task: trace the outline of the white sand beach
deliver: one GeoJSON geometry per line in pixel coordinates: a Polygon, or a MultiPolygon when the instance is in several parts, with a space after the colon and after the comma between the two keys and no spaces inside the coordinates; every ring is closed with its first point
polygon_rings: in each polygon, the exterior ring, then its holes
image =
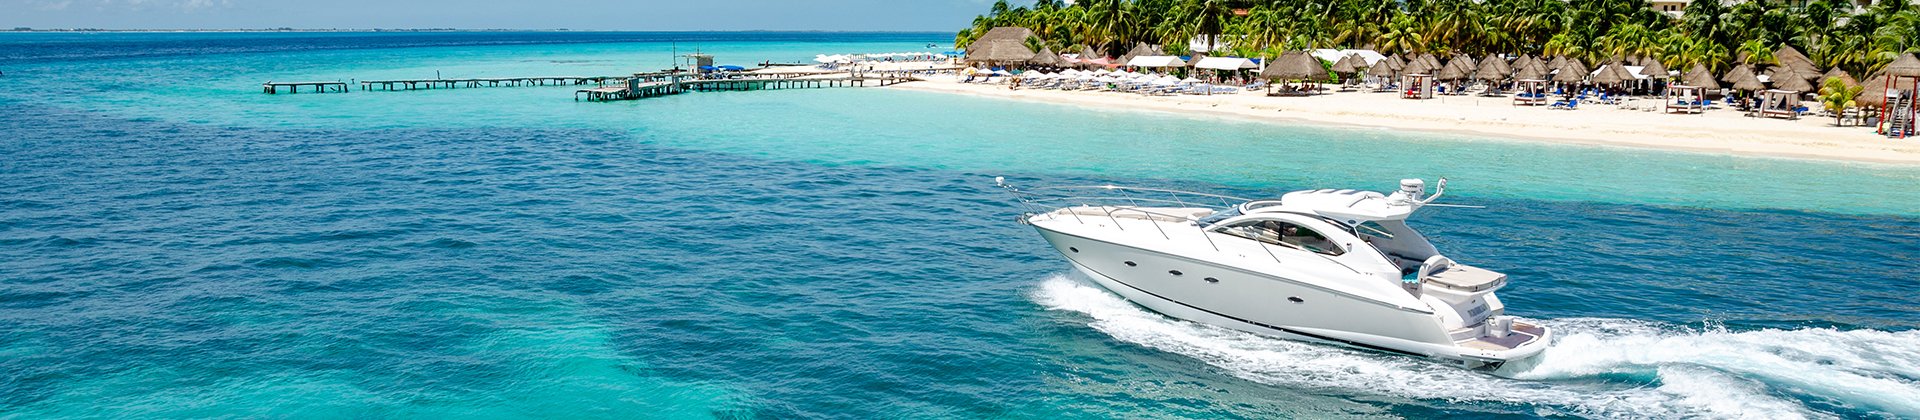
{"type": "Polygon", "coordinates": [[[1340,92],[1308,97],[1266,97],[1263,91],[1207,96],[1188,95],[1148,96],[1131,93],[1029,89],[1010,90],[1006,85],[961,83],[952,75],[938,75],[926,81],[896,85],[896,89],[950,93],[1050,103],[1236,117],[1280,123],[1332,124],[1481,135],[1540,142],[1604,145],[1756,156],[1920,165],[1920,139],[1894,140],[1874,134],[1869,127],[1833,127],[1833,119],[1811,116],[1797,120],[1751,118],[1736,110],[1712,109],[1703,114],[1687,115],[1624,109],[1613,105],[1587,104],[1576,110],[1552,110],[1547,107],[1515,107],[1510,97],[1446,96],[1428,100],[1405,100],[1392,93],[1340,92]]]}

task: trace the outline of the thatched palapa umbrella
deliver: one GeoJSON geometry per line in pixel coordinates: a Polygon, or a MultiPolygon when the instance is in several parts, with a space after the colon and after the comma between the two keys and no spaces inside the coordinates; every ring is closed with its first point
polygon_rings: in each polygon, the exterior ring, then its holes
{"type": "Polygon", "coordinates": [[[1517,71],[1525,68],[1531,65],[1530,63],[1535,59],[1528,55],[1521,55],[1508,64],[1511,69],[1517,71]]]}
{"type": "Polygon", "coordinates": [[[1641,73],[1652,78],[1661,79],[1666,79],[1671,77],[1668,70],[1657,60],[1649,58],[1644,60],[1641,73]]]}
{"type": "Polygon", "coordinates": [[[1757,76],[1751,71],[1747,65],[1741,64],[1733,68],[1722,80],[1732,83],[1732,88],[1739,90],[1755,91],[1762,90],[1766,88],[1764,84],[1758,80],[1757,76]]]}
{"type": "Polygon", "coordinates": [[[1505,60],[1497,56],[1488,56],[1481,62],[1479,67],[1475,73],[1475,78],[1484,81],[1499,81],[1514,73],[1505,60]]]}
{"type": "Polygon", "coordinates": [[[1798,93],[1816,90],[1808,80],[1810,77],[1802,75],[1790,66],[1781,66],[1770,73],[1769,77],[1770,81],[1774,89],[1792,91],[1798,93]]]}
{"type": "Polygon", "coordinates": [[[1809,58],[1793,47],[1789,45],[1783,45],[1780,49],[1774,53],[1774,57],[1778,63],[1782,66],[1793,69],[1800,76],[1809,78],[1817,77],[1821,74],[1817,67],[1809,58]]]}
{"type": "Polygon", "coordinates": [[[1520,67],[1514,72],[1513,77],[1518,80],[1545,80],[1550,74],[1546,71],[1541,69],[1540,66],[1530,65],[1533,64],[1539,64],[1537,60],[1532,62],[1527,66],[1520,67]]]}
{"type": "Polygon", "coordinates": [[[1441,67],[1439,71],[1434,75],[1437,80],[1458,80],[1467,78],[1472,73],[1472,69],[1462,69],[1464,66],[1461,59],[1456,58],[1450,63],[1441,67]]]}
{"type": "Polygon", "coordinates": [[[1356,55],[1348,55],[1343,57],[1332,65],[1331,70],[1336,73],[1347,75],[1356,73],[1360,70],[1354,64],[1357,57],[1356,55]]]}
{"type": "Polygon", "coordinates": [[[1881,70],[1888,75],[1899,77],[1920,77],[1920,58],[1916,58],[1914,54],[1901,54],[1898,58],[1881,70]]]}
{"type": "Polygon", "coordinates": [[[1261,73],[1262,77],[1275,80],[1303,80],[1317,82],[1328,80],[1328,74],[1318,59],[1304,52],[1295,51],[1286,53],[1272,63],[1261,73]]]}
{"type": "Polygon", "coordinates": [[[1055,53],[1048,47],[1044,47],[1026,62],[1030,65],[1042,67],[1066,67],[1065,61],[1060,55],[1055,53]]]}
{"type": "Polygon", "coordinates": [[[1845,84],[1850,87],[1859,87],[1860,83],[1849,74],[1843,70],[1836,67],[1819,78],[1819,86],[1824,87],[1827,80],[1837,78],[1841,80],[1845,84]]]}
{"type": "Polygon", "coordinates": [[[1562,66],[1558,69],[1559,73],[1554,76],[1552,80],[1556,82],[1577,83],[1587,78],[1591,72],[1586,66],[1577,59],[1568,58],[1560,61],[1562,61],[1562,66]]]}
{"type": "Polygon", "coordinates": [[[1627,71],[1617,62],[1602,67],[1592,78],[1592,82],[1598,84],[1620,84],[1628,80],[1633,80],[1629,72],[1624,78],[1622,73],[1627,71]]]}
{"type": "Polygon", "coordinates": [[[1711,89],[1717,89],[1720,87],[1719,82],[1715,79],[1707,68],[1702,64],[1696,64],[1692,69],[1682,76],[1682,80],[1685,85],[1711,89]]]}
{"type": "Polygon", "coordinates": [[[1867,78],[1861,92],[1855,99],[1856,103],[1862,107],[1872,106],[1876,107],[1885,105],[1885,92],[1888,87],[1888,78],[1884,72],[1872,74],[1867,78]]]}
{"type": "Polygon", "coordinates": [[[1559,69],[1563,67],[1567,61],[1567,57],[1563,56],[1556,56],[1548,62],[1546,66],[1549,71],[1559,69]]]}

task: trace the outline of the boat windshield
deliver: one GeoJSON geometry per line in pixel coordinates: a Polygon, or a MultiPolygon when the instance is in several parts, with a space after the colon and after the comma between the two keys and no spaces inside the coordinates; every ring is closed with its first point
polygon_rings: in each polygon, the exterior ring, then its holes
{"type": "Polygon", "coordinates": [[[1212,214],[1196,220],[1196,224],[1203,227],[1213,225],[1227,219],[1243,215],[1239,208],[1241,207],[1237,205],[1225,209],[1216,211],[1212,214]]]}

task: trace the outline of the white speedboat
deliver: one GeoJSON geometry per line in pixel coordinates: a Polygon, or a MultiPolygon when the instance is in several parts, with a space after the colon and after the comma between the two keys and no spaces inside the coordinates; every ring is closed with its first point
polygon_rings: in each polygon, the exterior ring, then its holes
{"type": "Polygon", "coordinates": [[[1444,178],[1429,198],[1423,180],[1408,179],[1392,195],[1369,191],[1327,189],[1290,192],[1277,199],[1259,200],[1181,191],[1108,186],[1019,189],[995,180],[1029,208],[1020,220],[1035,229],[1075,267],[1107,289],[1143,306],[1169,316],[1271,336],[1337,344],[1448,361],[1470,368],[1493,368],[1537,355],[1550,343],[1551,329],[1510,317],[1494,292],[1509,282],[1504,274],[1460,263],[1443,256],[1424,236],[1406,224],[1407,218],[1445,193],[1444,178]]]}

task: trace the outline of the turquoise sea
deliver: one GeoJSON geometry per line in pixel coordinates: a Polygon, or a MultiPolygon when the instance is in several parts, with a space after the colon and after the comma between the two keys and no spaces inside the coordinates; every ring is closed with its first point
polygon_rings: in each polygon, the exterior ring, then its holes
{"type": "Polygon", "coordinates": [[[947,33],[552,33],[0,34],[0,417],[1283,418],[1381,417],[1920,418],[1920,167],[1675,153],[1098,109],[876,88],[706,93],[619,103],[573,102],[571,86],[264,96],[261,81],[622,74],[670,67],[673,53],[711,52],[724,64],[803,61],[817,54],[917,51],[952,41],[947,33]],[[1562,335],[1534,369],[1493,376],[1385,354],[1277,340],[1167,319],[1080,280],[1032,231],[1012,222],[1020,208],[993,185],[995,175],[1023,184],[1114,183],[1261,195],[1318,187],[1392,189],[1399,178],[1450,178],[1449,201],[1488,209],[1429,209],[1415,220],[1451,257],[1511,274],[1502,296],[1512,312],[1557,327],[1562,335]]]}

